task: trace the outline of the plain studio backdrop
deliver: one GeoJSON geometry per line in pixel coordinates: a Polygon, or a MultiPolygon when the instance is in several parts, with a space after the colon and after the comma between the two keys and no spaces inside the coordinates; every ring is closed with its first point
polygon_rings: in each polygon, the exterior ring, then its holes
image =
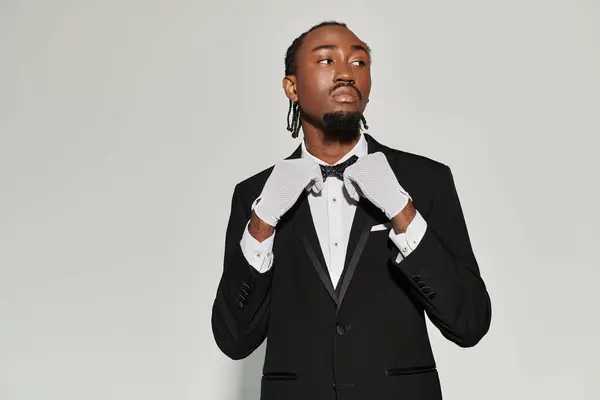
{"type": "Polygon", "coordinates": [[[493,301],[491,331],[475,348],[461,349],[445,339],[429,324],[445,399],[599,399],[599,214],[600,6],[596,0],[414,1],[132,1],[0,0],[0,400],[127,400],[258,399],[264,346],[244,361],[232,362],[217,349],[210,327],[211,308],[221,271],[225,231],[234,184],[288,156],[299,143],[285,129],[288,103],[281,88],[285,51],[297,35],[320,21],[333,19],[345,22],[373,48],[373,89],[366,115],[371,134],[386,145],[439,160],[452,168],[476,255],[493,301]]]}

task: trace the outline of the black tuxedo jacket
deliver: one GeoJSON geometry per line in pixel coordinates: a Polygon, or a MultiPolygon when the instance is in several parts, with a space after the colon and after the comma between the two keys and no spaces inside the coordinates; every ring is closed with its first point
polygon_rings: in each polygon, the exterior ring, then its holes
{"type": "MultiPolygon", "coordinates": [[[[451,171],[446,165],[425,157],[389,148],[366,135],[369,153],[383,152],[401,184],[412,197],[414,205],[428,223],[426,233],[416,249],[399,263],[395,262],[398,250],[388,237],[388,230],[371,231],[371,226],[388,221],[385,215],[363,197],[358,204],[352,224],[344,270],[336,289],[332,284],[320,247],[305,192],[292,209],[286,213],[277,226],[273,250],[274,264],[268,272],[260,274],[248,264],[240,248],[240,240],[251,213],[251,204],[259,195],[273,167],[244,180],[235,187],[226,237],[223,273],[217,291],[212,312],[212,329],[217,345],[231,359],[241,359],[253,352],[266,338],[267,344],[261,386],[261,400],[418,400],[438,400],[442,398],[438,375],[425,324],[425,313],[445,337],[462,347],[474,346],[488,332],[491,316],[491,303],[474,255],[451,171]]],[[[301,157],[300,147],[288,158],[301,157]]]]}

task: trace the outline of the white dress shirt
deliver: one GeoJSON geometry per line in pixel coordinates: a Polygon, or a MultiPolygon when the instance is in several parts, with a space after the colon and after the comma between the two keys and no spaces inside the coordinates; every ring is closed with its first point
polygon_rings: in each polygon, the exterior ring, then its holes
{"type": "MultiPolygon", "coordinates": [[[[329,177],[324,181],[323,190],[319,193],[308,192],[308,199],[313,221],[324,258],[334,287],[336,287],[343,270],[346,256],[348,242],[357,202],[348,195],[342,180],[335,177],[329,177]]],[[[274,255],[272,251],[275,233],[262,242],[258,242],[249,232],[247,225],[240,242],[242,251],[249,264],[261,273],[268,271],[273,263],[274,255]]],[[[397,262],[407,257],[417,246],[425,234],[427,224],[418,211],[404,233],[396,234],[393,229],[389,229],[389,237],[400,251],[397,262]]],[[[360,158],[368,154],[367,141],[362,133],[355,147],[334,165],[342,163],[354,155],[360,158]]],[[[324,165],[328,164],[309,153],[303,140],[301,147],[301,157],[314,159],[318,164],[324,165]]],[[[253,209],[257,201],[252,204],[253,209]]]]}

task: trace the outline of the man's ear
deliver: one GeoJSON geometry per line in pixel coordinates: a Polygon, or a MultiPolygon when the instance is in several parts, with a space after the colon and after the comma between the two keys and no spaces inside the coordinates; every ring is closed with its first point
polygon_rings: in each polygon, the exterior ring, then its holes
{"type": "Polygon", "coordinates": [[[284,91],[286,95],[291,101],[296,102],[298,101],[298,98],[296,90],[296,77],[293,75],[288,75],[283,78],[282,82],[282,86],[284,91]]]}

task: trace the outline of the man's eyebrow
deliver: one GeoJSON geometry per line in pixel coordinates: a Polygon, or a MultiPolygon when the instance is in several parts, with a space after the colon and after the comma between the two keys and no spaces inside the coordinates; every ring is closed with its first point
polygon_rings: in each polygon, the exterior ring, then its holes
{"type": "Polygon", "coordinates": [[[314,52],[319,50],[326,49],[337,50],[338,48],[337,46],[333,45],[319,45],[311,50],[311,52],[314,52]]]}
{"type": "MultiPolygon", "coordinates": [[[[313,52],[324,49],[336,50],[339,48],[335,45],[321,45],[312,49],[311,52],[313,52]]],[[[354,51],[363,51],[368,54],[370,54],[370,50],[369,48],[362,45],[351,45],[351,49],[354,51]]]]}
{"type": "Polygon", "coordinates": [[[352,50],[357,51],[361,50],[365,52],[370,55],[371,52],[369,47],[367,45],[367,47],[360,45],[353,45],[351,46],[352,50]]]}

